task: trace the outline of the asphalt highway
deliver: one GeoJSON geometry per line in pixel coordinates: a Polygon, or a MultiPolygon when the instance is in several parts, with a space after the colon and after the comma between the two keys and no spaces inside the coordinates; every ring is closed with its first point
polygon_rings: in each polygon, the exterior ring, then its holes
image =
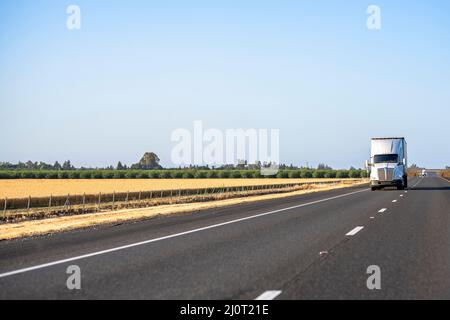
{"type": "Polygon", "coordinates": [[[66,232],[45,237],[0,242],[0,299],[303,299],[450,299],[450,182],[431,173],[428,177],[409,179],[410,190],[401,191],[390,189],[371,192],[367,186],[348,188],[191,213],[182,214],[113,226],[66,232]],[[79,266],[81,289],[68,290],[68,266],[79,266]],[[375,265],[378,288],[367,288],[368,278],[375,274],[367,271],[375,265]]]}

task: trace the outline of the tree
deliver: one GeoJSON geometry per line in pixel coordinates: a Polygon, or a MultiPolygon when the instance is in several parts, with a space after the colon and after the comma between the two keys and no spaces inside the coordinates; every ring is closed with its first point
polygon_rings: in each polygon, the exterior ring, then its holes
{"type": "Polygon", "coordinates": [[[52,166],[51,165],[41,161],[40,163],[39,161],[38,168],[40,170],[51,170],[52,168],[52,166]]]}
{"type": "Polygon", "coordinates": [[[124,170],[125,169],[122,163],[121,162],[120,160],[117,164],[116,169],[119,170],[124,170]]]}
{"type": "Polygon", "coordinates": [[[253,170],[259,170],[261,167],[261,161],[257,160],[254,164],[250,164],[248,165],[248,169],[253,170]]]}
{"type": "Polygon", "coordinates": [[[151,152],[146,152],[138,163],[132,166],[138,169],[148,170],[155,169],[159,169],[163,168],[159,165],[160,160],[158,156],[155,153],[151,152]]]}
{"type": "Polygon", "coordinates": [[[333,169],[329,166],[323,163],[320,163],[317,168],[319,170],[331,170],[333,169]]]}
{"type": "Polygon", "coordinates": [[[236,166],[234,167],[237,169],[245,169],[245,168],[247,165],[247,161],[245,160],[238,160],[238,162],[236,166]]]}
{"type": "Polygon", "coordinates": [[[53,166],[53,169],[56,170],[61,170],[62,167],[61,166],[59,162],[57,161],[56,161],[53,166]]]}
{"type": "Polygon", "coordinates": [[[62,169],[65,170],[73,170],[74,168],[75,167],[71,164],[70,160],[68,160],[64,162],[62,166],[62,169]]]}
{"type": "Polygon", "coordinates": [[[31,161],[27,161],[25,164],[26,169],[30,169],[30,170],[34,169],[34,163],[31,161]]]}

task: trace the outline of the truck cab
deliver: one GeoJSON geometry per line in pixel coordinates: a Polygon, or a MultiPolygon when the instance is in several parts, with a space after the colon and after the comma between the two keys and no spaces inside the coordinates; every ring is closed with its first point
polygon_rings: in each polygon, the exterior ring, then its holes
{"type": "Polygon", "coordinates": [[[371,142],[371,157],[369,161],[366,161],[366,166],[370,171],[370,183],[372,191],[387,187],[395,187],[399,190],[407,188],[407,155],[406,140],[403,138],[373,138],[371,142]]]}

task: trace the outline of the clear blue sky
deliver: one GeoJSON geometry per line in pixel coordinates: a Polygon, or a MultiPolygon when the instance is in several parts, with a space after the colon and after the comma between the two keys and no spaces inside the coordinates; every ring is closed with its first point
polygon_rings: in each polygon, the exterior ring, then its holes
{"type": "Polygon", "coordinates": [[[369,141],[372,136],[402,135],[408,140],[410,162],[429,167],[450,166],[450,1],[444,1],[186,1],[54,1],[0,1],[0,161],[48,161],[71,159],[75,165],[98,166],[114,164],[119,160],[129,164],[137,161],[145,150],[159,154],[163,165],[170,166],[171,132],[178,128],[192,129],[193,120],[201,120],[208,128],[279,128],[281,139],[281,162],[300,165],[324,162],[338,168],[360,167],[369,156],[369,141]],[[382,28],[378,32],[366,29],[366,9],[371,3],[381,7],[382,28]],[[68,31],[66,27],[66,9],[71,3],[81,7],[81,31],[68,31]]]}

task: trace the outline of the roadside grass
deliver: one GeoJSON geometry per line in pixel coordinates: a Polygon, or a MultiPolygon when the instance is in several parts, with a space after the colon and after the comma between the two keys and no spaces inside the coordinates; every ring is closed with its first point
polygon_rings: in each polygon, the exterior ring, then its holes
{"type": "Polygon", "coordinates": [[[125,208],[137,208],[182,203],[201,202],[256,195],[290,192],[300,190],[315,188],[319,185],[350,184],[363,181],[359,179],[343,179],[341,180],[299,182],[286,184],[275,183],[270,185],[262,184],[246,185],[227,187],[216,187],[151,191],[143,192],[103,194],[94,195],[51,197],[12,199],[0,200],[0,206],[4,208],[0,213],[0,222],[13,222],[24,220],[40,219],[58,216],[76,215],[97,212],[117,210],[125,208]]]}
{"type": "Polygon", "coordinates": [[[410,177],[418,177],[421,173],[422,170],[420,169],[407,169],[407,176],[410,177]]]}
{"type": "Polygon", "coordinates": [[[288,190],[284,190],[278,189],[276,193],[270,192],[270,194],[258,194],[247,191],[246,193],[235,193],[232,198],[225,194],[218,194],[211,198],[194,199],[190,202],[166,204],[144,208],[121,209],[113,211],[109,211],[56,217],[49,217],[45,219],[24,221],[0,224],[0,240],[9,240],[19,238],[50,234],[58,232],[92,227],[102,225],[110,225],[146,219],[173,214],[199,211],[208,209],[258,201],[295,196],[308,193],[349,187],[368,182],[359,180],[360,181],[346,181],[336,184],[306,185],[300,186],[296,189],[292,188],[288,190]]]}

